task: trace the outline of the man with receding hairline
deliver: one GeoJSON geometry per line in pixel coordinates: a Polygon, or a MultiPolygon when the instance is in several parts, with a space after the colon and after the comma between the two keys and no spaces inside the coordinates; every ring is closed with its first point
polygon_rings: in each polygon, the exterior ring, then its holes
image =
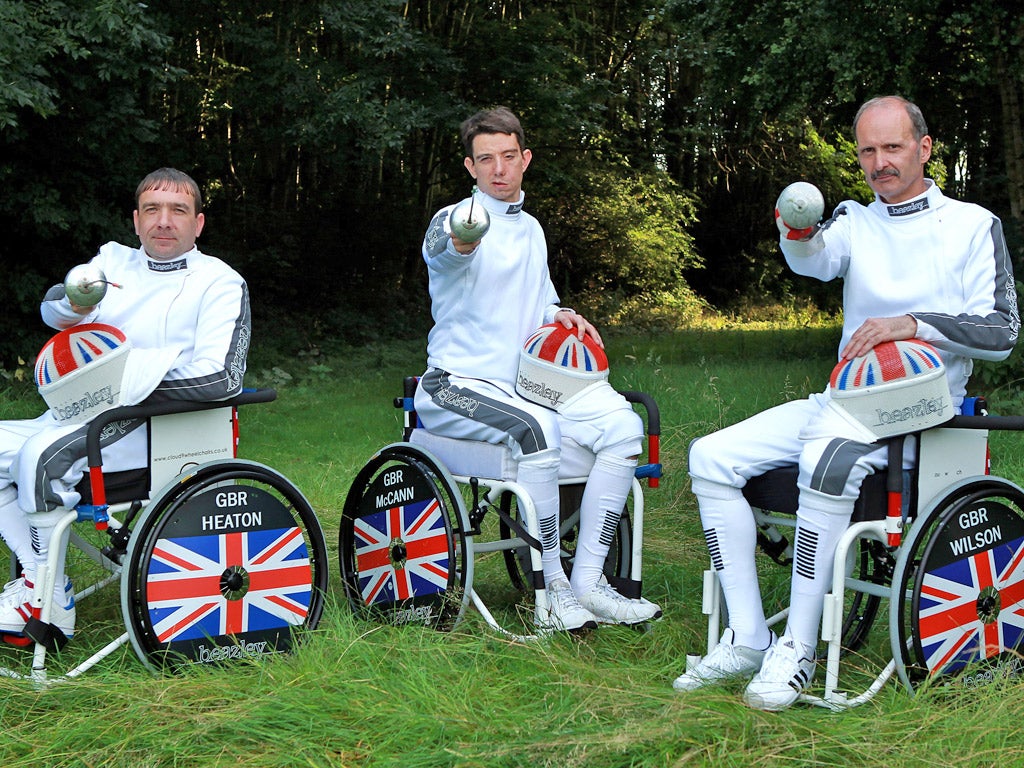
{"type": "MultiPolygon", "coordinates": [[[[813,677],[819,624],[837,542],[848,526],[864,477],[887,466],[887,452],[871,435],[852,433],[830,407],[828,388],[805,399],[786,402],[691,443],[688,466],[708,547],[728,607],[729,624],[719,643],[697,666],[676,678],[674,687],[685,692],[732,679],[749,680],[743,697],[750,706],[767,710],[785,709],[798,699],[813,677]],[[755,567],[756,531],[752,512],[741,491],[749,479],[775,468],[798,465],[799,503],[789,612],[784,633],[777,639],[766,624],[755,567]]],[[[900,96],[884,96],[864,103],[853,124],[859,164],[876,197],[867,207],[849,199],[839,204],[829,220],[804,230],[794,231],[777,215],[781,249],[792,271],[825,281],[840,278],[844,280],[843,329],[838,355],[841,360],[858,359],[882,343],[918,339],[936,347],[944,365],[954,410],[959,413],[974,359],[1005,360],[1016,342],[1020,324],[1012,267],[999,219],[981,207],[947,198],[924,173],[933,145],[920,109],[900,96]]]]}

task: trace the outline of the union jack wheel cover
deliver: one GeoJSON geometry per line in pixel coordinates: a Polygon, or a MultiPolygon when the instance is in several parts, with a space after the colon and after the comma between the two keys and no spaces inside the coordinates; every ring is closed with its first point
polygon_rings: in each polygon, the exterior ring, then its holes
{"type": "Polygon", "coordinates": [[[130,547],[128,573],[122,590],[122,603],[133,644],[145,664],[159,668],[179,666],[184,663],[234,663],[292,650],[300,630],[314,628],[320,619],[327,582],[325,541],[314,513],[299,491],[279,475],[228,471],[181,482],[185,489],[175,497],[157,499],[140,521],[136,533],[139,545],[130,547]]]}
{"type": "Polygon", "coordinates": [[[357,616],[395,624],[418,624],[441,630],[451,629],[460,618],[468,598],[467,581],[472,572],[455,489],[422,454],[385,451],[365,466],[352,484],[344,508],[339,535],[339,555],[341,574],[350,605],[357,616]]]}
{"type": "Polygon", "coordinates": [[[961,674],[966,685],[995,679],[992,670],[1014,666],[1013,673],[1019,675],[1024,671],[1018,652],[1024,644],[1024,518],[1020,504],[1024,500],[996,493],[984,493],[967,496],[944,512],[928,538],[915,579],[910,616],[915,666],[931,677],[961,674]]]}

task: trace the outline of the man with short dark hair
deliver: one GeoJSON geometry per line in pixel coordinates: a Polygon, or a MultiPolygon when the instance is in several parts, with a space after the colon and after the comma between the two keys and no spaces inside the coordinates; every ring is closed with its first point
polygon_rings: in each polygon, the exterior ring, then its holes
{"type": "MultiPolygon", "coordinates": [[[[63,284],[51,287],[41,303],[42,319],[58,331],[94,322],[118,328],[132,345],[121,384],[123,406],[145,399],[211,401],[227,399],[241,392],[251,331],[248,289],[240,275],[226,263],[200,252],[194,245],[205,224],[199,187],[191,177],[175,169],[162,168],[144,177],[137,190],[134,225],[142,247],[132,248],[112,242],[105,244],[91,261],[114,287],[95,306],[72,305],[63,284]]],[[[81,498],[74,488],[85,473],[87,424],[61,424],[50,410],[33,420],[0,422],[0,534],[23,566],[22,576],[8,583],[0,597],[0,633],[20,634],[29,618],[36,572],[48,557],[53,527],[81,498]]],[[[126,422],[106,431],[101,439],[105,470],[114,471],[144,466],[147,454],[145,422],[126,422]]],[[[73,589],[64,572],[64,554],[60,552],[52,623],[69,638],[74,631],[75,613],[73,589]]]]}
{"type": "Polygon", "coordinates": [[[524,342],[543,324],[557,323],[603,346],[596,328],[576,311],[560,306],[549,275],[544,234],[536,219],[523,210],[522,179],[532,159],[518,118],[504,107],[478,113],[462,123],[461,138],[466,148],[465,167],[477,184],[473,202],[489,213],[490,229],[482,239],[467,243],[452,234],[450,218],[454,205],[443,208],[431,221],[421,250],[428,269],[434,324],[428,339],[428,368],[420,381],[415,400],[417,413],[428,430],[445,436],[507,445],[517,466],[517,480],[535,504],[541,532],[543,570],[550,609],[542,621],[546,628],[571,631],[603,623],[636,624],[661,616],[660,608],[647,600],[622,596],[603,579],[603,565],[633,479],[643,435],[642,421],[622,396],[604,382],[597,382],[572,402],[549,408],[517,394],[517,371],[524,342]],[[572,466],[573,476],[589,476],[581,506],[580,530],[570,584],[560,562],[558,475],[572,466]]]}

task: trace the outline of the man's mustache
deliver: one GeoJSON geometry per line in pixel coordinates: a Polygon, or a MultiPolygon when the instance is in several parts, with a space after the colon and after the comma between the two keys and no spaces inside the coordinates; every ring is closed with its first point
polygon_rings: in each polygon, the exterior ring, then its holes
{"type": "Polygon", "coordinates": [[[898,169],[891,168],[887,168],[882,170],[873,172],[871,174],[871,179],[876,180],[879,178],[887,176],[892,176],[899,177],[900,173],[898,169]]]}

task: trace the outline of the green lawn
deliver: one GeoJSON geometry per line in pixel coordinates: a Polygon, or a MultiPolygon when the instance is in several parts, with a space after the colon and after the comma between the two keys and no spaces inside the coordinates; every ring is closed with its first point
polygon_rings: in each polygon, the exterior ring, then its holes
{"type": "MultiPolygon", "coordinates": [[[[652,337],[611,337],[609,344],[615,386],[649,392],[661,405],[664,480],[646,493],[645,595],[661,604],[666,616],[646,631],[607,627],[581,638],[560,636],[537,642],[517,642],[492,632],[472,609],[451,634],[357,622],[339,598],[336,552],[339,515],[352,477],[378,447],[400,438],[401,414],[391,406],[404,374],[421,372],[421,345],[404,343],[363,349],[328,358],[303,358],[283,370],[253,362],[249,383],[279,387],[277,402],[249,407],[242,412],[241,455],[279,469],[301,488],[321,518],[331,552],[331,588],[322,625],[295,654],[231,669],[190,669],[173,676],[154,676],[125,648],[79,679],[40,690],[23,681],[0,678],[0,760],[4,766],[514,766],[837,765],[1011,765],[1019,762],[1019,721],[1024,711],[1016,680],[972,691],[934,686],[912,696],[892,681],[867,705],[840,715],[805,705],[774,715],[746,709],[736,688],[717,688],[682,696],[670,688],[688,653],[702,650],[705,622],[700,610],[701,574],[708,561],[685,471],[688,441],[763,408],[824,386],[832,366],[835,334],[832,330],[690,332],[652,337]]],[[[76,636],[64,654],[69,660],[81,658],[122,631],[117,595],[113,593],[82,602],[76,636]]],[[[514,622],[516,597],[498,563],[479,567],[478,585],[514,622]]],[[[1012,434],[995,438],[994,470],[1024,482],[1024,460],[1012,434]]],[[[886,633],[878,626],[860,664],[870,668],[882,660],[886,633]]],[[[0,666],[29,668],[26,650],[0,649],[0,666]]],[[[788,580],[786,571],[765,560],[763,574],[776,591],[788,580]]]]}

